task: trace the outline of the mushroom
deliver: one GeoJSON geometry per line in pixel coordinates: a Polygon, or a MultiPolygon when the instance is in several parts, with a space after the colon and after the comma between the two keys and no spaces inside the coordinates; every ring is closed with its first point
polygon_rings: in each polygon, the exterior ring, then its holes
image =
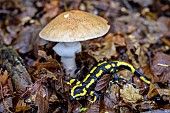
{"type": "Polygon", "coordinates": [[[107,33],[110,27],[107,23],[108,23],[106,20],[101,17],[85,12],[77,10],[73,10],[71,11],[65,12],[61,14],[56,17],[48,24],[43,28],[39,34],[40,37],[46,40],[55,42],[59,42],[53,48],[54,51],[60,56],[61,56],[61,61],[63,66],[66,71],[66,75],[70,75],[71,77],[75,77],[74,74],[74,73],[77,68],[75,60],[75,54],[81,51],[82,50],[81,46],[80,41],[83,41],[96,38],[102,36],[107,33]]]}

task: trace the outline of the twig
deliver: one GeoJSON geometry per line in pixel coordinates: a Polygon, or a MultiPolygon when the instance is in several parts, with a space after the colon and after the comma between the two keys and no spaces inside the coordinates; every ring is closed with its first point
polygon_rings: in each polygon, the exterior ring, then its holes
{"type": "Polygon", "coordinates": [[[159,66],[168,67],[170,66],[170,65],[158,63],[157,65],[159,66]]]}

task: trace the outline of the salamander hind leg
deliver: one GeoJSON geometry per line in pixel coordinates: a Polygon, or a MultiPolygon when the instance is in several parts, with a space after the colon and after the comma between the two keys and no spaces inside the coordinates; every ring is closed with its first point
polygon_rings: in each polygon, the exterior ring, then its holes
{"type": "Polygon", "coordinates": [[[95,91],[91,91],[90,94],[93,98],[94,96],[93,100],[90,100],[91,103],[93,103],[99,100],[99,96],[95,91]]]}

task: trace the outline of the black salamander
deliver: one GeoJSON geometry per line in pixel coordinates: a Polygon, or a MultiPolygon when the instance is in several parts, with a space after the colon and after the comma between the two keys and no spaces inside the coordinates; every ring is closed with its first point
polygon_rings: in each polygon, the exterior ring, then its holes
{"type": "Polygon", "coordinates": [[[99,96],[98,95],[94,90],[95,87],[98,80],[105,74],[109,74],[113,75],[116,72],[123,69],[126,69],[130,71],[136,75],[144,82],[148,84],[150,84],[150,81],[144,76],[136,69],[130,64],[126,63],[127,62],[117,61],[102,61],[104,62],[100,62],[95,66],[94,66],[81,83],[80,81],[79,81],[75,79],[72,79],[67,83],[71,85],[72,83],[76,82],[76,84],[71,90],[71,95],[70,99],[73,100],[78,100],[86,96],[90,95],[94,97],[95,98],[91,101],[92,103],[98,100],[99,96]]]}

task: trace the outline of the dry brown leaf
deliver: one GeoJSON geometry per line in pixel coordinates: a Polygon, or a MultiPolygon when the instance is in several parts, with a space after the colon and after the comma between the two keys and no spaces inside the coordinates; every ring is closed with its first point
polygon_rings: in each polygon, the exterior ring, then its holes
{"type": "Polygon", "coordinates": [[[170,96],[170,89],[157,89],[158,92],[160,96],[166,95],[170,96]]]}
{"type": "Polygon", "coordinates": [[[6,98],[2,101],[0,103],[0,113],[12,113],[10,110],[10,108],[14,108],[12,107],[14,106],[12,101],[12,97],[7,97],[9,98],[6,98]]]}
{"type": "Polygon", "coordinates": [[[125,46],[125,40],[123,35],[119,34],[115,34],[115,35],[112,33],[108,33],[105,37],[105,39],[104,37],[105,42],[109,43],[110,42],[114,43],[120,46],[125,46]]]}
{"type": "Polygon", "coordinates": [[[14,43],[14,48],[19,50],[20,53],[25,53],[29,52],[29,51],[34,49],[34,51],[37,47],[39,42],[39,38],[37,38],[39,32],[41,28],[40,24],[37,22],[33,23],[31,25],[24,27],[23,26],[21,27],[17,38],[14,43]]]}
{"type": "Polygon", "coordinates": [[[58,14],[59,6],[58,8],[59,2],[58,0],[53,0],[45,4],[44,9],[44,11],[47,13],[44,14],[40,20],[43,26],[44,25],[48,23],[48,22],[58,14]]]}
{"type": "Polygon", "coordinates": [[[157,89],[157,90],[159,94],[163,99],[164,101],[168,100],[170,103],[170,89],[157,89]]]}
{"type": "Polygon", "coordinates": [[[49,102],[54,102],[58,101],[58,96],[57,98],[56,94],[51,94],[53,95],[49,98],[49,102]]]}
{"type": "Polygon", "coordinates": [[[170,56],[166,54],[159,52],[158,53],[157,52],[153,58],[151,68],[151,70],[154,76],[154,82],[170,82],[170,70],[169,72],[170,68],[170,56]],[[161,64],[163,65],[160,65],[161,64]]]}
{"type": "MultiPolygon", "coordinates": [[[[105,107],[104,111],[108,111],[110,112],[108,113],[112,112],[111,113],[113,112],[110,111],[114,111],[113,113],[114,113],[115,113],[114,107],[115,107],[115,105],[114,100],[110,99],[108,96],[104,95],[104,101],[105,105],[104,103],[105,107]]],[[[113,97],[113,99],[114,99],[114,98],[113,97]]]]}
{"type": "Polygon", "coordinates": [[[108,89],[107,89],[106,93],[107,91],[107,95],[104,96],[104,102],[108,109],[113,109],[115,105],[119,103],[119,98],[120,100],[119,95],[119,91],[120,87],[116,84],[112,84],[110,88],[108,89]]]}
{"type": "Polygon", "coordinates": [[[132,111],[130,110],[131,109],[125,106],[121,106],[123,107],[120,107],[120,113],[132,113],[132,111]]]}
{"type": "Polygon", "coordinates": [[[36,113],[47,113],[49,108],[49,104],[48,100],[49,96],[48,98],[49,94],[47,93],[49,93],[47,87],[43,85],[41,85],[38,89],[36,93],[35,102],[34,102],[37,107],[38,105],[38,112],[36,113]]]}
{"type": "Polygon", "coordinates": [[[86,113],[99,113],[100,109],[100,101],[96,102],[92,104],[89,106],[88,105],[88,109],[86,113]]]}
{"type": "Polygon", "coordinates": [[[23,112],[29,110],[31,107],[24,102],[24,100],[19,100],[16,106],[15,111],[16,112],[23,112]]]}
{"type": "Polygon", "coordinates": [[[145,101],[143,102],[137,103],[132,105],[134,109],[136,109],[141,111],[145,110],[149,110],[153,108],[156,104],[154,101],[145,101]]]}
{"type": "MultiPolygon", "coordinates": [[[[108,74],[106,74],[102,76],[97,82],[96,86],[95,87],[95,91],[100,91],[105,88],[106,88],[106,85],[107,87],[110,80],[110,76],[112,75],[108,74]]],[[[104,91],[105,91],[105,90],[104,89],[104,91]]]]}
{"type": "Polygon", "coordinates": [[[170,18],[169,18],[165,16],[161,16],[160,19],[159,17],[157,21],[160,23],[159,26],[162,30],[163,29],[162,31],[165,36],[169,36],[170,34],[170,18]]]}
{"type": "Polygon", "coordinates": [[[166,37],[162,37],[161,40],[163,42],[168,46],[170,47],[170,40],[166,37]]]}
{"type": "Polygon", "coordinates": [[[152,84],[151,82],[150,86],[149,93],[148,91],[147,98],[151,99],[149,98],[151,98],[157,95],[158,95],[158,91],[156,89],[158,88],[157,84],[152,84]]]}
{"type": "Polygon", "coordinates": [[[139,101],[143,100],[143,96],[139,94],[140,89],[139,91],[139,89],[135,89],[131,84],[127,84],[123,86],[123,89],[120,89],[120,97],[122,97],[125,102],[128,102],[135,103],[139,101]]]}
{"type": "Polygon", "coordinates": [[[76,113],[78,113],[82,106],[78,101],[75,101],[73,102],[68,106],[73,109],[71,110],[76,113]]]}
{"type": "Polygon", "coordinates": [[[49,56],[47,56],[46,52],[42,50],[38,50],[38,56],[43,58],[47,60],[49,59],[49,56]]]}
{"type": "MultiPolygon", "coordinates": [[[[3,75],[0,75],[0,81],[2,84],[3,86],[6,82],[8,77],[8,72],[5,70],[3,73],[3,75]]],[[[0,72],[1,74],[1,69],[0,72]]]]}

